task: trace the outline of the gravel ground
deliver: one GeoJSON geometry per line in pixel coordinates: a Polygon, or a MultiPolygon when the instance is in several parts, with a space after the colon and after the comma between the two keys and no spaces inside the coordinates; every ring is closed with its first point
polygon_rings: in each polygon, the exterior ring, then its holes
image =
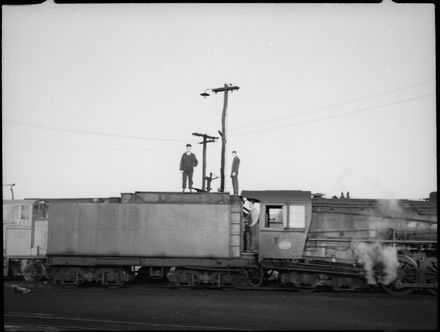
{"type": "Polygon", "coordinates": [[[4,286],[4,326],[6,331],[57,331],[112,330],[383,330],[387,331],[406,330],[437,330],[437,309],[438,297],[424,294],[397,296],[381,293],[316,292],[311,294],[285,290],[189,289],[177,289],[168,287],[164,284],[151,285],[133,284],[117,289],[110,289],[94,286],[86,286],[74,289],[64,288],[41,282],[21,282],[5,281],[4,286]],[[17,292],[14,284],[32,291],[26,294],[17,292]]]}

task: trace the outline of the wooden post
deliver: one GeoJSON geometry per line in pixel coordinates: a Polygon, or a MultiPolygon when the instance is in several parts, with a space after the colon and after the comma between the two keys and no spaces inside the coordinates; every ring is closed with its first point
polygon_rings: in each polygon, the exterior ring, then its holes
{"type": "Polygon", "coordinates": [[[205,185],[206,167],[206,153],[207,149],[206,148],[207,136],[205,135],[203,135],[203,161],[202,178],[202,190],[205,191],[205,185]]]}
{"type": "Polygon", "coordinates": [[[215,142],[218,138],[219,137],[208,136],[210,135],[197,133],[192,133],[193,136],[198,136],[203,137],[203,141],[201,142],[199,142],[199,144],[203,144],[203,160],[202,165],[203,163],[202,174],[202,191],[205,191],[205,187],[206,169],[206,157],[207,151],[206,147],[207,143],[215,142]]]}
{"type": "Polygon", "coordinates": [[[225,180],[225,163],[226,141],[226,114],[228,99],[228,90],[226,90],[227,86],[225,83],[224,88],[225,86],[224,97],[224,102],[222,114],[222,139],[221,160],[221,164],[220,173],[221,179],[220,188],[220,192],[224,192],[225,180]]]}
{"type": "Polygon", "coordinates": [[[240,88],[237,86],[232,86],[232,84],[227,84],[225,83],[223,88],[219,88],[211,89],[214,93],[224,92],[224,102],[222,114],[222,129],[221,133],[222,139],[221,162],[220,177],[221,177],[220,192],[224,192],[225,182],[225,164],[226,142],[227,142],[226,135],[226,118],[227,112],[228,96],[228,92],[231,91],[237,90],[240,88]]]}

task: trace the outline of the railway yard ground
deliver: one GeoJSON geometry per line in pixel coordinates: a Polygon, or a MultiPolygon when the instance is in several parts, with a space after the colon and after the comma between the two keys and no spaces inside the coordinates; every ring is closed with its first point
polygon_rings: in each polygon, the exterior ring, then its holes
{"type": "Polygon", "coordinates": [[[165,283],[133,283],[120,288],[109,289],[92,285],[75,288],[66,288],[46,282],[4,280],[4,331],[54,331],[133,330],[322,330],[373,330],[390,331],[413,330],[438,330],[438,297],[421,292],[404,296],[395,296],[378,291],[350,292],[338,292],[322,291],[311,293],[303,293],[291,290],[255,289],[205,289],[171,288],[165,283]],[[23,287],[31,291],[27,293],[18,292],[15,286],[23,287]]]}

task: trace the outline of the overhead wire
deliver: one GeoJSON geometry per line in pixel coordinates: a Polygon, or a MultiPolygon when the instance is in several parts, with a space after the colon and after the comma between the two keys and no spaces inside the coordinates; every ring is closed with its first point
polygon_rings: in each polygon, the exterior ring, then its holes
{"type": "Polygon", "coordinates": [[[386,107],[403,103],[428,97],[434,95],[434,93],[431,93],[423,95],[414,97],[400,100],[393,102],[385,104],[368,107],[353,111],[345,112],[331,115],[317,118],[283,125],[267,128],[234,134],[230,134],[230,136],[240,136],[257,133],[265,132],[299,125],[311,123],[329,119],[363,112],[375,109],[384,108],[386,107]]]}
{"type": "Polygon", "coordinates": [[[274,122],[287,119],[306,114],[314,113],[323,110],[345,105],[383,95],[410,88],[427,84],[432,82],[435,80],[428,80],[426,81],[420,82],[413,84],[381,92],[374,94],[370,94],[370,95],[352,99],[346,101],[340,102],[333,104],[324,106],[309,110],[287,115],[270,119],[263,120],[247,124],[236,126],[229,128],[232,130],[240,128],[245,128],[255,126],[262,124],[266,124],[270,122],[274,122]]]}
{"type": "MultiPolygon", "coordinates": [[[[191,141],[195,143],[197,142],[197,138],[193,137],[190,139],[166,138],[143,136],[125,135],[88,131],[78,129],[74,129],[56,126],[41,125],[10,120],[5,119],[4,122],[16,125],[56,131],[90,135],[128,139],[132,139],[165,142],[186,142],[191,141]]],[[[250,127],[259,124],[283,120],[304,114],[308,114],[326,109],[351,103],[362,100],[369,99],[373,97],[386,94],[405,89],[426,84],[431,82],[434,80],[430,80],[406,86],[359,98],[353,99],[343,102],[325,106],[314,109],[293,114],[286,116],[260,121],[250,124],[240,126],[240,128],[250,127]]],[[[426,97],[432,95],[433,93],[422,96],[406,99],[391,103],[369,107],[355,111],[341,113],[304,121],[267,128],[260,129],[246,132],[229,134],[229,136],[240,136],[255,133],[269,131],[282,128],[328,119],[361,112],[372,109],[384,107],[409,101],[426,97]]],[[[208,119],[213,115],[212,108],[215,98],[215,94],[210,104],[207,114],[202,123],[204,125],[208,119]]],[[[233,131],[235,127],[228,128],[233,131]]]]}
{"type": "MultiPolygon", "coordinates": [[[[169,147],[163,148],[165,147],[159,148],[148,148],[150,147],[144,148],[123,148],[109,147],[111,148],[103,147],[87,147],[73,146],[69,147],[54,146],[49,148],[56,149],[71,150],[92,151],[119,151],[130,152],[155,151],[159,151],[182,150],[182,148],[180,147],[175,147],[171,148],[169,147]]],[[[45,148],[48,148],[46,145],[45,148]]],[[[42,148],[40,147],[35,147],[38,148],[42,148]]]]}
{"type": "Polygon", "coordinates": [[[188,141],[184,139],[170,138],[149,137],[145,136],[123,135],[108,133],[96,132],[77,129],[74,129],[56,126],[41,125],[22,122],[10,120],[4,120],[4,122],[9,123],[15,125],[30,127],[41,129],[58,131],[65,132],[80,134],[92,135],[99,136],[120,138],[127,139],[147,140],[151,141],[172,142],[183,142],[188,141]]]}

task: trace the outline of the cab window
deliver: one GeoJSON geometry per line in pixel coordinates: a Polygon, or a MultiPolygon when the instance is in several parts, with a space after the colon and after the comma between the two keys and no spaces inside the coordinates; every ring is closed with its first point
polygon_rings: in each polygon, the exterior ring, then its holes
{"type": "Polygon", "coordinates": [[[304,205],[290,205],[289,208],[289,228],[305,228],[306,214],[306,210],[304,205]]]}
{"type": "Polygon", "coordinates": [[[287,226],[287,220],[286,215],[287,217],[287,211],[286,206],[280,205],[268,205],[265,209],[265,227],[276,229],[282,229],[287,226]]]}

